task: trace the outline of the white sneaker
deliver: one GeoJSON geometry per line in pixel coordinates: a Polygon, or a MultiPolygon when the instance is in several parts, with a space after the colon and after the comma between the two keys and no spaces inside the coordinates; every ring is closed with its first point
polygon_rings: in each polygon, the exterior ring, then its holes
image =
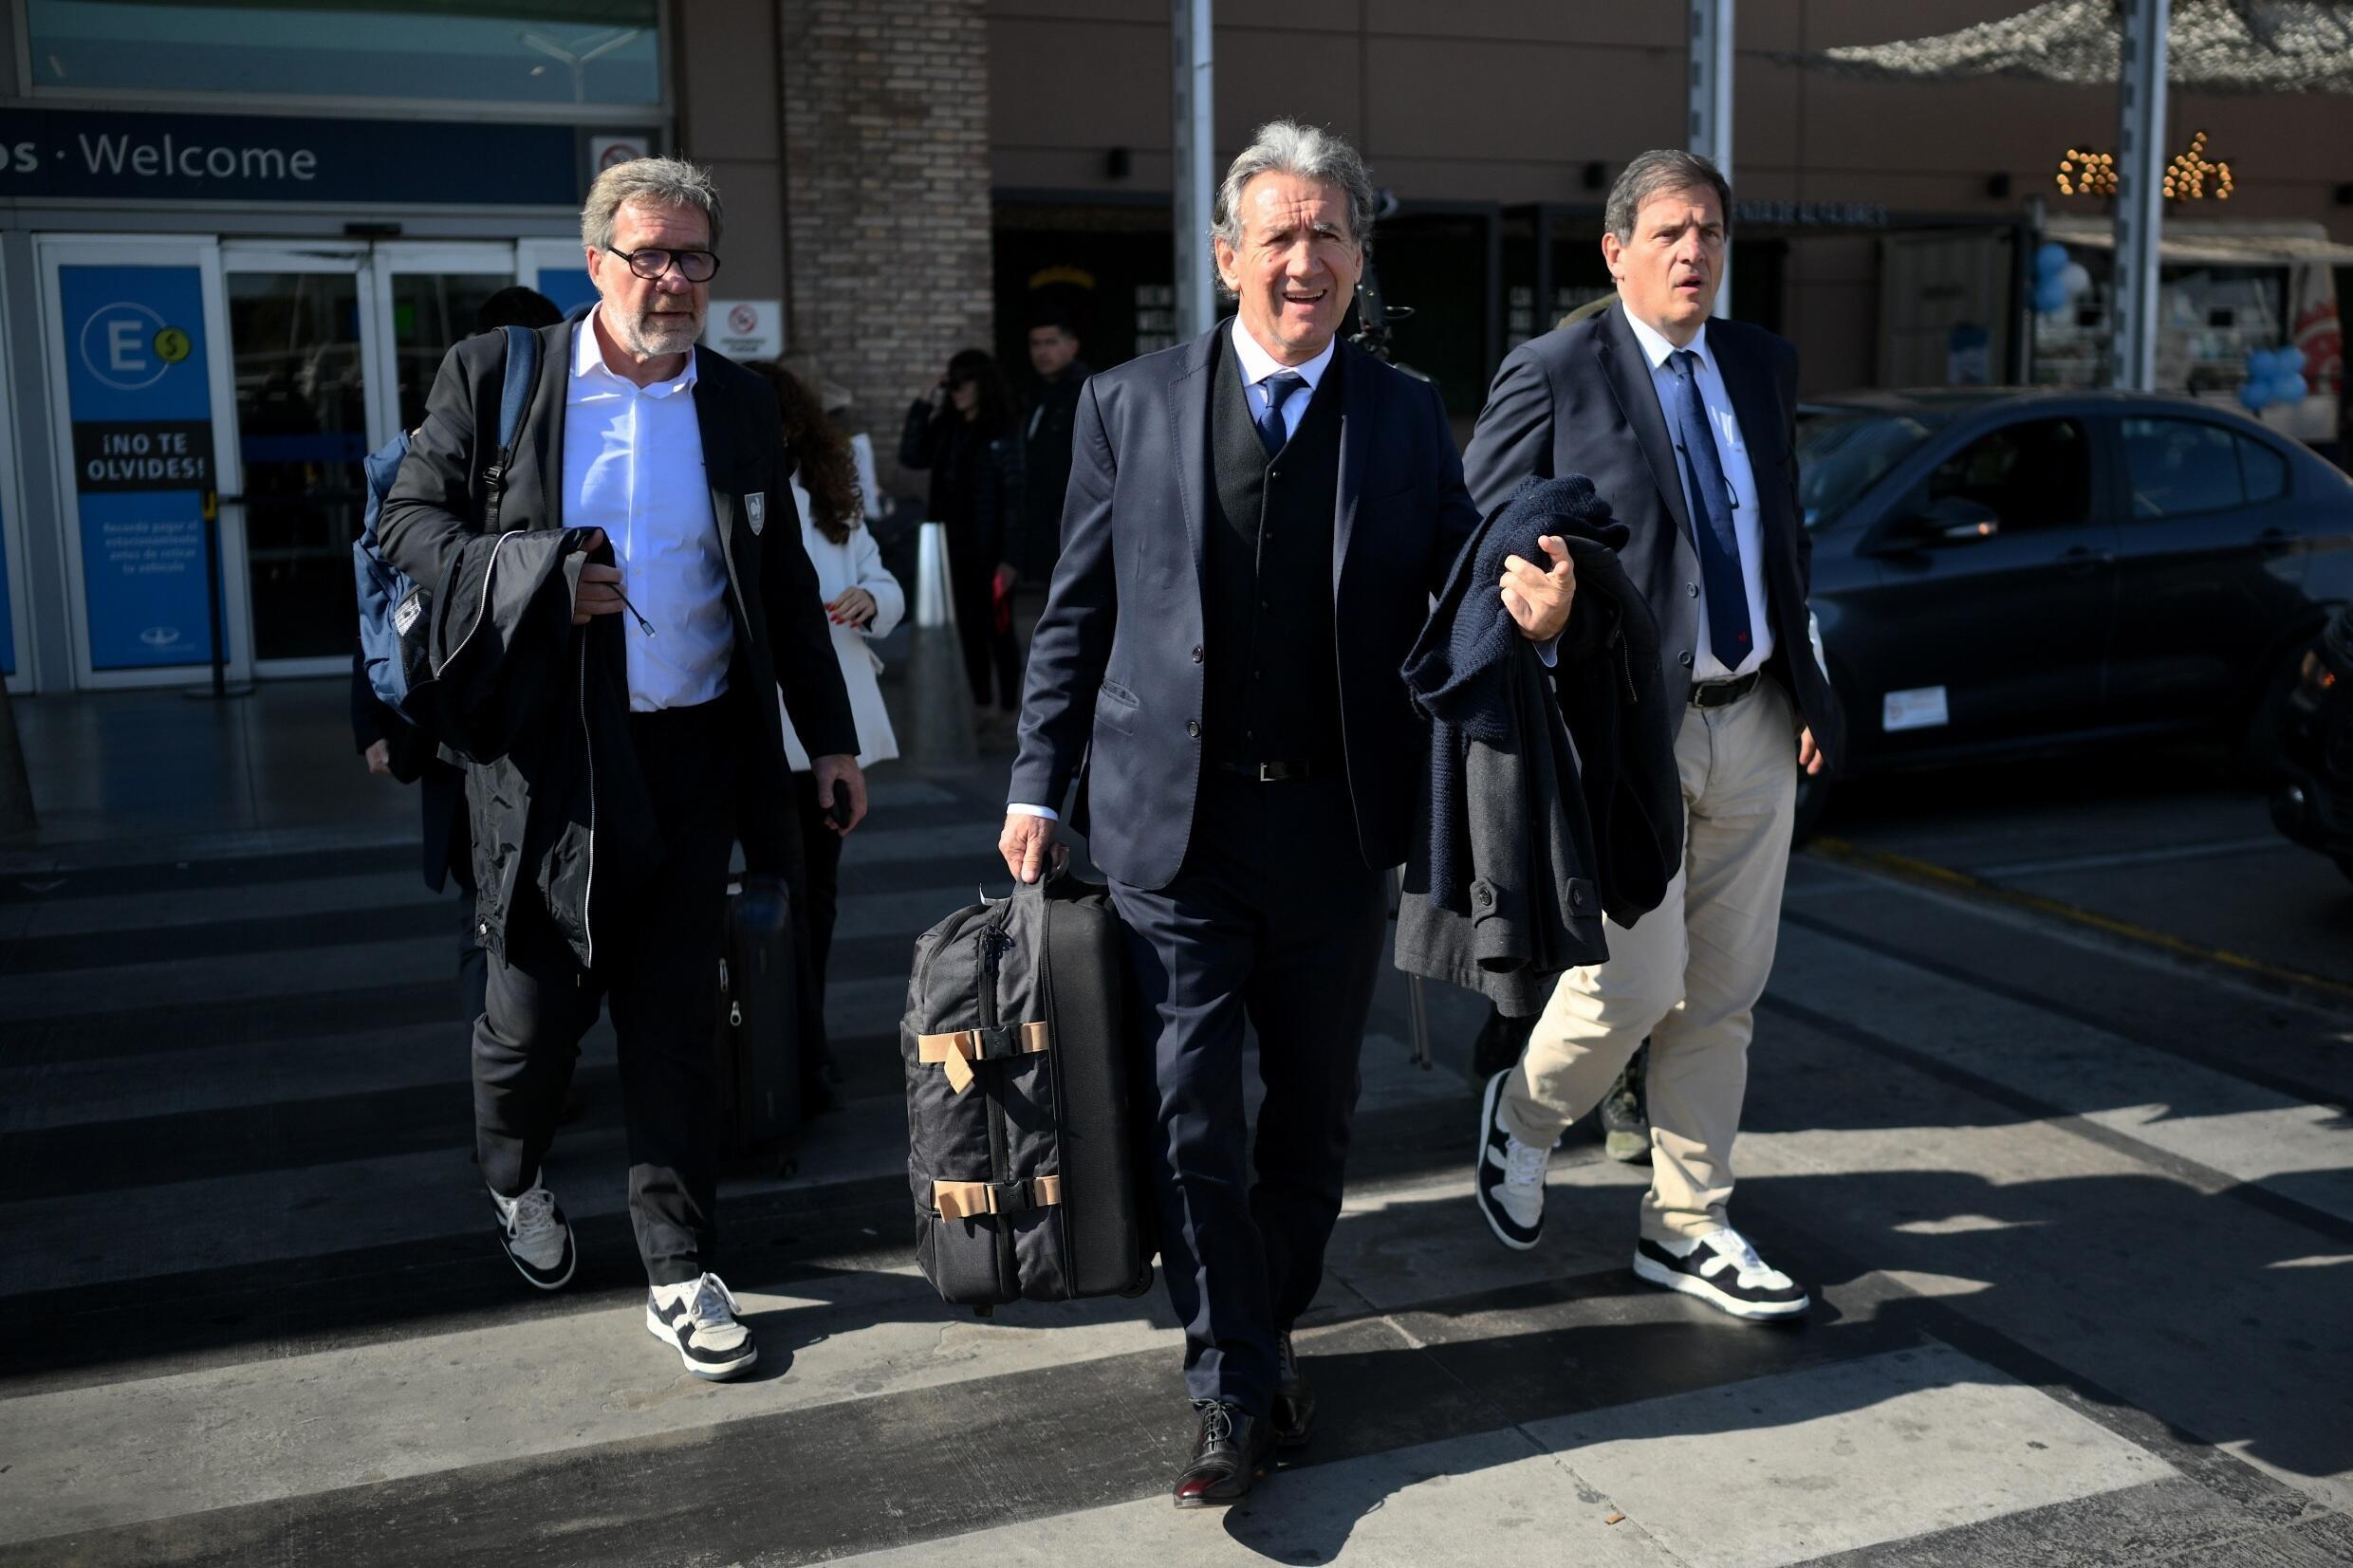
{"type": "Polygon", "coordinates": [[[1743,1234],[1726,1226],[1697,1238],[1661,1244],[1643,1237],[1639,1243],[1633,1265],[1637,1277],[1654,1285],[1696,1297],[1734,1316],[1750,1319],[1783,1318],[1804,1313],[1810,1302],[1806,1292],[1782,1272],[1768,1266],[1743,1234]]]}
{"type": "Polygon", "coordinates": [[[499,1221],[501,1243],[508,1256],[528,1282],[543,1290],[556,1290],[569,1282],[577,1263],[573,1234],[565,1216],[545,1186],[537,1184],[512,1200],[491,1191],[499,1221]]]}
{"type": "Polygon", "coordinates": [[[1545,1177],[1552,1149],[1525,1144],[1504,1127],[1498,1117],[1503,1089],[1510,1070],[1496,1073],[1488,1083],[1482,1106],[1477,1160],[1474,1174],[1474,1195],[1480,1210],[1498,1240],[1514,1250],[1531,1250],[1540,1239],[1545,1205],[1545,1177]]]}
{"type": "Polygon", "coordinates": [[[741,1308],[722,1279],[708,1271],[694,1281],[651,1288],[644,1321],[649,1332],[676,1349],[688,1373],[713,1381],[733,1377],[755,1364],[757,1352],[750,1331],[735,1317],[741,1308]]]}

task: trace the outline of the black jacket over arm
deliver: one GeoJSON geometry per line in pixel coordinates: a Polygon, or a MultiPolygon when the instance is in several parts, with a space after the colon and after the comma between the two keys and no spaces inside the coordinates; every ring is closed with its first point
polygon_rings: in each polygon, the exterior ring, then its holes
{"type": "MultiPolygon", "coordinates": [[[[1492,384],[1464,461],[1468,482],[1484,514],[1506,505],[1524,478],[1586,474],[1630,533],[1621,559],[1658,619],[1671,722],[1678,728],[1688,697],[1697,634],[1699,567],[1675,451],[1647,362],[1620,304],[1534,339],[1509,355],[1492,384]]],[[[1788,341],[1753,325],[1717,318],[1705,329],[1742,430],[1759,497],[1762,555],[1776,651],[1768,667],[1786,687],[1822,750],[1834,766],[1844,753],[1843,721],[1835,695],[1812,653],[1809,612],[1810,545],[1798,498],[1795,450],[1796,353],[1788,341]]]]}
{"type": "Polygon", "coordinates": [[[1656,631],[1648,608],[1617,560],[1626,533],[1581,475],[1524,483],[1516,498],[1472,538],[1403,671],[1408,689],[1432,721],[1429,784],[1407,867],[1396,943],[1399,968],[1484,992],[1507,1017],[1540,1012],[1561,972],[1607,958],[1602,915],[1630,927],[1658,906],[1681,859],[1683,818],[1671,728],[1659,674],[1656,631]],[[1537,540],[1548,533],[1564,538],[1578,575],[1574,610],[1550,680],[1493,591],[1507,555],[1541,560],[1537,540]]]}
{"type": "MultiPolygon", "coordinates": [[[[1089,839],[1095,862],[1113,878],[1142,889],[1163,888],[1176,876],[1190,842],[1204,756],[1204,557],[1211,514],[1210,369],[1220,361],[1214,334],[1233,329],[1229,320],[1200,339],[1092,376],[1080,394],[1062,545],[1047,608],[1033,635],[1010,802],[1058,807],[1085,762],[1087,809],[1101,830],[1089,839]]],[[[1363,863],[1381,868],[1403,861],[1417,786],[1421,728],[1398,673],[1461,544],[1477,523],[1437,392],[1342,341],[1342,417],[1331,582],[1344,766],[1363,863]]]]}
{"type": "MultiPolygon", "coordinates": [[[[445,358],[407,458],[382,508],[379,533],[385,558],[434,594],[437,659],[458,654],[437,710],[473,716],[439,734],[476,762],[469,785],[487,943],[495,950],[529,858],[546,854],[556,830],[537,805],[573,798],[578,782],[567,771],[587,763],[546,731],[552,719],[508,681],[523,671],[532,690],[562,679],[565,691],[627,709],[623,616],[602,617],[580,629],[547,601],[551,581],[576,577],[582,529],[567,529],[563,513],[563,429],[574,331],[592,329],[584,318],[542,329],[541,369],[499,501],[495,533],[488,527],[487,443],[495,438],[504,370],[504,337],[488,334],[462,341],[445,358]],[[487,660],[467,633],[527,639],[487,660]],[[460,606],[501,613],[445,633],[460,606]],[[528,543],[513,538],[569,532],[574,538],[528,543]]],[[[738,822],[750,865],[782,871],[796,855],[798,839],[775,689],[812,755],[855,754],[860,747],[812,566],[803,547],[787,482],[791,470],[772,394],[764,382],[714,352],[697,347],[695,401],[715,526],[724,549],[733,641],[728,690],[744,700],[747,745],[738,822]]],[[[602,809],[590,835],[637,833],[617,812],[602,809]]],[[[600,792],[618,749],[592,752],[600,792]]],[[[544,887],[560,925],[586,914],[556,907],[561,889],[544,887]]],[[[594,846],[600,885],[611,859],[601,838],[594,846]]]]}

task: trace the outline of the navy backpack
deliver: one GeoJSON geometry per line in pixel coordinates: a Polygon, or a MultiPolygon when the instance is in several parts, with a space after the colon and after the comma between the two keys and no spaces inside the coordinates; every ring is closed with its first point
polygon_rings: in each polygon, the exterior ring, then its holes
{"type": "MultiPolygon", "coordinates": [[[[432,679],[429,652],[430,597],[426,589],[383,559],[377,534],[381,508],[409,449],[410,435],[404,431],[364,458],[367,495],[361,534],[353,544],[361,656],[374,696],[413,725],[426,716],[410,709],[411,693],[432,679]]],[[[506,361],[495,461],[485,475],[492,495],[493,518],[497,492],[509,465],[538,371],[541,342],[535,330],[511,324],[506,327],[506,361]]]]}

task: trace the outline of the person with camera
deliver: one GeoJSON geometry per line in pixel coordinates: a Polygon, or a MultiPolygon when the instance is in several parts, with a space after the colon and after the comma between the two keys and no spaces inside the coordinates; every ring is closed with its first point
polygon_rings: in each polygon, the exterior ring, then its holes
{"type": "Polygon", "coordinates": [[[1022,547],[1024,475],[1022,441],[1012,392],[991,356],[970,347],[954,354],[932,393],[914,401],[906,416],[899,454],[902,467],[930,472],[928,518],[947,526],[954,606],[970,685],[985,730],[1009,730],[1020,704],[1021,653],[1012,626],[1011,595],[1022,547]]]}

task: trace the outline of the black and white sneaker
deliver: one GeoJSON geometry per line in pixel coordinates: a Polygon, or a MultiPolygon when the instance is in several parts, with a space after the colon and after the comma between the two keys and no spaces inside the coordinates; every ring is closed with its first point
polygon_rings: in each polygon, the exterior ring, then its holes
{"type": "Polygon", "coordinates": [[[1746,1319],[1779,1319],[1805,1313],[1809,1303],[1808,1295],[1785,1274],[1769,1266],[1741,1233],[1727,1226],[1699,1238],[1663,1244],[1641,1238],[1632,1265],[1637,1277],[1652,1284],[1695,1297],[1732,1315],[1746,1319]]]}
{"type": "Polygon", "coordinates": [[[539,1289],[552,1291],[568,1283],[577,1263],[573,1232],[545,1185],[536,1185],[512,1200],[491,1192],[498,1217],[501,1245],[511,1262],[527,1281],[539,1289]]]}
{"type": "Polygon", "coordinates": [[[1474,1195],[1480,1211],[1499,1242],[1515,1250],[1532,1249],[1540,1238],[1544,1214],[1546,1171],[1551,1150],[1525,1144],[1501,1124],[1498,1113],[1509,1070],[1491,1076],[1483,1098],[1474,1179],[1474,1195]]]}
{"type": "Polygon", "coordinates": [[[656,1285],[650,1290],[645,1320],[648,1331],[676,1349],[687,1371],[699,1377],[717,1381],[732,1377],[752,1367],[758,1356],[751,1332],[737,1318],[740,1306],[723,1281],[716,1274],[705,1273],[695,1280],[669,1285],[656,1285]]]}

